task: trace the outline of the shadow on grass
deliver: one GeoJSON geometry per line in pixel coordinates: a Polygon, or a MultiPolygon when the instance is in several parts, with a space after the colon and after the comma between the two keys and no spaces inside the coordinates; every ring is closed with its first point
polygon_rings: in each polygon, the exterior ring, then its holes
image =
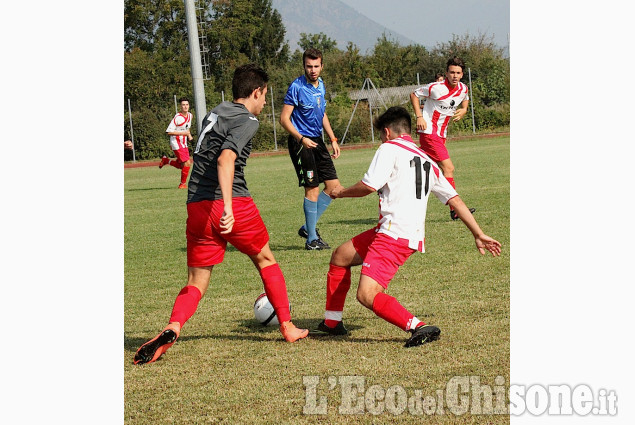
{"type": "MultiPolygon", "coordinates": [[[[272,342],[269,335],[273,333],[279,333],[278,326],[264,326],[253,320],[238,320],[234,321],[237,325],[235,329],[230,333],[224,333],[200,335],[183,335],[179,337],[178,342],[184,342],[205,339],[235,341],[272,342]]],[[[333,336],[317,331],[317,325],[323,318],[316,318],[314,319],[293,319],[294,324],[300,328],[306,328],[310,330],[309,337],[323,340],[338,341],[350,343],[404,343],[408,337],[405,333],[402,337],[364,337],[361,334],[356,336],[351,334],[358,330],[364,329],[364,326],[349,324],[345,324],[350,334],[341,336],[333,336]]],[[[140,346],[156,335],[149,335],[148,338],[130,338],[124,335],[124,346],[125,350],[131,353],[135,353],[140,346]]]]}

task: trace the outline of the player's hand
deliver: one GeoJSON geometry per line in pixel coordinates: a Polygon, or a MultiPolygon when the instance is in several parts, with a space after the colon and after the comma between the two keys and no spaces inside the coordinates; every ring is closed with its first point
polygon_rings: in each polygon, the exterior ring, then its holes
{"type": "Polygon", "coordinates": [[[456,110],[452,120],[454,122],[458,121],[466,114],[467,110],[467,108],[462,108],[456,110]]]}
{"type": "Polygon", "coordinates": [[[131,150],[133,149],[133,145],[132,141],[128,140],[127,140],[125,141],[124,142],[124,149],[128,149],[131,150]]]}
{"type": "Polygon", "coordinates": [[[305,136],[306,137],[301,138],[302,143],[306,149],[312,149],[318,146],[316,142],[315,142],[311,139],[305,136]]]}
{"type": "Polygon", "coordinates": [[[344,188],[344,186],[340,185],[336,187],[329,193],[329,195],[332,199],[336,199],[342,196],[341,195],[341,194],[344,188]]]}
{"type": "Polygon", "coordinates": [[[189,141],[192,141],[193,140],[193,136],[191,134],[190,130],[187,130],[186,134],[188,138],[189,141]]]}
{"type": "Polygon", "coordinates": [[[485,255],[485,250],[489,251],[493,256],[499,256],[501,252],[501,243],[494,239],[486,235],[482,235],[482,236],[475,238],[476,245],[481,255],[485,255]]]}
{"type": "Polygon", "coordinates": [[[235,220],[233,214],[232,207],[224,209],[223,215],[220,220],[220,224],[221,234],[226,234],[231,233],[235,220]]]}
{"type": "Polygon", "coordinates": [[[425,119],[422,117],[418,117],[416,120],[416,127],[418,132],[423,132],[427,127],[427,125],[425,119]]]}
{"type": "Polygon", "coordinates": [[[331,143],[333,150],[333,154],[330,156],[334,159],[337,159],[340,155],[340,148],[338,142],[335,140],[336,141],[332,141],[331,143]]]}

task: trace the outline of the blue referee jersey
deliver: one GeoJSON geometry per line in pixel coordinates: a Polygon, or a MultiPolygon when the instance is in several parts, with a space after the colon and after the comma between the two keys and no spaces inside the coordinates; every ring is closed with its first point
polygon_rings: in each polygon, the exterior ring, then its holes
{"type": "Polygon", "coordinates": [[[321,77],[318,78],[318,86],[317,88],[307,81],[306,76],[302,75],[293,81],[290,85],[284,99],[284,104],[295,106],[290,118],[292,124],[302,135],[310,137],[321,137],[323,126],[323,119],[326,105],[324,84],[321,77]]]}

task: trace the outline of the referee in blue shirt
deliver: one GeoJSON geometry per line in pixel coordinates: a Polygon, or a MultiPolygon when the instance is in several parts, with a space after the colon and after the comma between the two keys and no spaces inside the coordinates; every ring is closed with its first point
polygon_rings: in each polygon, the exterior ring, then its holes
{"type": "Polygon", "coordinates": [[[305,224],[297,231],[300,236],[306,238],[305,250],[319,250],[331,248],[321,238],[316,227],[319,219],[331,202],[330,193],[334,188],[340,185],[332,159],[339,158],[340,148],[325,111],[326,104],[324,83],[320,76],[323,67],[322,54],[319,50],[311,48],[304,51],[303,58],[304,74],[296,79],[290,84],[284,100],[284,104],[280,117],[280,123],[289,134],[288,139],[289,153],[297,174],[299,186],[306,188],[303,206],[305,217],[305,224]],[[322,139],[323,129],[330,140],[333,151],[331,155],[322,139]],[[324,190],[320,192],[320,183],[324,183],[324,190]]]}

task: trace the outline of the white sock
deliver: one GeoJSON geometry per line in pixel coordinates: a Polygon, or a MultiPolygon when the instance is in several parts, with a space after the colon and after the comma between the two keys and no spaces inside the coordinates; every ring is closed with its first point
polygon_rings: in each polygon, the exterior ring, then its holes
{"type": "Polygon", "coordinates": [[[409,330],[414,330],[419,323],[421,323],[421,321],[415,317],[412,318],[410,325],[409,330]]]}

